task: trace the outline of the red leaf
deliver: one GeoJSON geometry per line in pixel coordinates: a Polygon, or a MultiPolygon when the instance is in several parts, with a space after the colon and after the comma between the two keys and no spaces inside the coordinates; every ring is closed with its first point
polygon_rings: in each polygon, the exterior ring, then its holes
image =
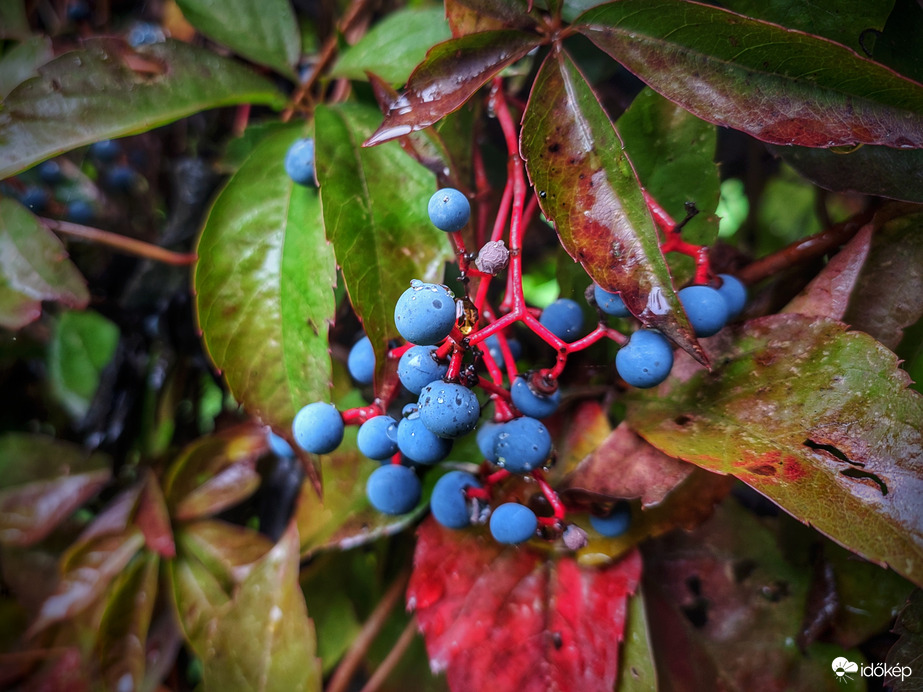
{"type": "Polygon", "coordinates": [[[503,547],[479,531],[456,532],[443,528],[430,518],[419,527],[413,573],[408,589],[408,608],[416,610],[433,671],[446,671],[449,686],[456,692],[493,689],[532,692],[568,689],[611,692],[618,672],[619,644],[623,636],[627,601],[638,585],[641,572],[641,556],[635,550],[620,561],[602,568],[581,567],[571,556],[555,559],[529,549],[503,547]]]}

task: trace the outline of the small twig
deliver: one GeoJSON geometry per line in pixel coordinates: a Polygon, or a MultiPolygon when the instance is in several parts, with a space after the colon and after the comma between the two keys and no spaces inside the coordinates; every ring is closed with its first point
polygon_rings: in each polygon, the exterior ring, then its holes
{"type": "Polygon", "coordinates": [[[181,253],[169,250],[149,243],[96,228],[70,222],[41,217],[41,222],[51,230],[105,245],[122,252],[133,255],[175,266],[187,266],[196,262],[198,257],[195,253],[181,253]]]}
{"type": "Polygon", "coordinates": [[[326,692],[344,692],[353,678],[358,667],[376,637],[380,632],[392,611],[403,595],[410,573],[409,568],[402,571],[389,588],[364,624],[362,629],[353,641],[327,685],[326,692]]]}
{"type": "Polygon", "coordinates": [[[387,655],[359,692],[375,692],[386,679],[400,661],[417,634],[417,620],[413,616],[387,655]]]}

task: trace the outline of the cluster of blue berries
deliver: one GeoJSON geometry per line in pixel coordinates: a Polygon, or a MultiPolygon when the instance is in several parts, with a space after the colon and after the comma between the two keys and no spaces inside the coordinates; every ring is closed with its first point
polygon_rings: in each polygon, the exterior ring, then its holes
{"type": "MultiPolygon", "coordinates": [[[[489,353],[502,372],[505,359],[496,333],[469,347],[461,332],[463,305],[447,286],[414,279],[395,304],[394,323],[407,345],[398,349],[397,376],[406,394],[417,398],[404,406],[399,416],[388,415],[372,405],[363,416],[348,421],[360,423],[356,444],[363,455],[382,464],[370,474],[365,491],[372,506],[385,514],[406,514],[418,506],[422,495],[421,474],[448,459],[456,439],[473,433],[484,462],[477,473],[459,469],[457,463],[435,482],[430,501],[431,514],[441,525],[454,530],[485,522],[496,541],[514,545],[528,540],[556,522],[568,545],[579,546],[581,541],[569,541],[552,500],[555,517],[541,517],[521,502],[504,502],[491,507],[491,488],[510,475],[531,476],[543,484],[542,470],[554,462],[553,439],[542,421],[557,412],[562,398],[555,381],[539,383],[532,373],[512,377],[502,414],[495,420],[481,420],[483,404],[473,388],[479,380],[471,367],[462,373],[457,359],[452,369],[449,355],[461,343],[475,352],[489,353]]],[[[712,336],[745,307],[746,291],[736,278],[722,274],[720,287],[692,286],[681,291],[679,296],[697,336],[712,336]]],[[[657,331],[642,328],[635,331],[616,356],[616,369],[623,380],[636,387],[652,387],[667,378],[673,363],[672,345],[657,331]]],[[[346,420],[333,405],[316,401],[299,410],[293,422],[294,441],[304,450],[317,454],[331,453],[342,442],[346,420]]],[[[434,194],[427,205],[433,225],[450,234],[465,228],[471,214],[468,200],[461,192],[447,187],[434,194]]],[[[539,321],[544,328],[568,344],[581,338],[584,312],[575,301],[560,298],[542,311],[539,321]]],[[[351,348],[346,364],[351,375],[360,385],[372,384],[375,372],[375,352],[368,337],[361,337],[351,348]]],[[[313,141],[299,140],[286,157],[286,168],[296,183],[313,184],[313,141]]],[[[604,536],[619,536],[630,528],[631,510],[627,503],[619,502],[604,515],[590,516],[590,526],[604,536]]],[[[592,301],[603,315],[630,317],[620,296],[595,287],[592,301]]],[[[515,339],[505,339],[504,349],[516,359],[521,353],[515,339]]]]}

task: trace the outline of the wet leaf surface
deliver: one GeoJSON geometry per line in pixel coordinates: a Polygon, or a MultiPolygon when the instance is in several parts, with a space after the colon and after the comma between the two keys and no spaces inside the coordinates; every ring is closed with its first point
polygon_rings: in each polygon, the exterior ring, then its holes
{"type": "Polygon", "coordinates": [[[388,104],[384,122],[365,141],[366,146],[379,144],[429,126],[460,107],[482,86],[504,68],[520,59],[544,41],[539,35],[517,31],[482,31],[435,45],[410,76],[406,88],[393,103],[388,104]]]}
{"type": "Polygon", "coordinates": [[[106,455],[99,453],[88,454],[84,449],[76,445],[44,436],[21,433],[9,433],[0,437],[0,541],[5,545],[25,546],[34,544],[46,537],[76,510],[102,489],[111,478],[111,461],[106,455]]]}
{"type": "Polygon", "coordinates": [[[850,300],[844,320],[855,329],[865,331],[893,350],[902,342],[905,330],[919,321],[923,315],[923,302],[919,299],[923,292],[923,216],[915,207],[904,209],[909,212],[884,221],[876,230],[869,255],[850,300]]]}
{"type": "Polygon", "coordinates": [[[923,148],[923,87],[841,45],[823,39],[705,5],[674,0],[623,0],[589,10],[574,22],[582,33],[657,91],[707,121],[743,131],[763,141],[774,144],[825,147],[862,143],[904,148],[923,148]]]}
{"type": "MultiPolygon", "coordinates": [[[[889,667],[898,666],[908,666],[913,670],[923,670],[923,591],[917,589],[908,599],[897,620],[893,631],[900,637],[888,653],[886,662],[889,667]]],[[[922,688],[919,675],[890,681],[893,692],[919,692],[922,688]]]]}
{"type": "Polygon", "coordinates": [[[257,63],[268,66],[289,77],[296,77],[295,67],[300,57],[301,49],[301,37],[296,16],[290,3],[285,0],[224,0],[219,4],[204,0],[176,0],[185,19],[206,36],[230,48],[240,55],[257,63]]]}
{"type": "Polygon", "coordinates": [[[639,182],[617,133],[586,80],[565,52],[550,53],[536,78],[523,121],[521,150],[544,215],[553,221],[564,248],[605,290],[620,291],[625,304],[645,325],[659,329],[686,351],[702,356],[676,295],[651,216],[647,209],[639,182]]]}
{"type": "Polygon", "coordinates": [[[43,301],[57,301],[68,307],[84,309],[89,301],[89,295],[84,278],[69,259],[65,247],[58,237],[39,223],[38,219],[24,207],[11,199],[0,197],[0,326],[9,329],[18,329],[36,320],[41,314],[43,301]]]}
{"type": "Polygon", "coordinates": [[[318,170],[327,236],[332,244],[351,303],[373,345],[376,356],[376,383],[381,384],[388,339],[400,337],[393,322],[394,305],[413,279],[441,282],[444,262],[452,258],[446,234],[435,228],[428,218],[427,202],[436,189],[433,175],[399,148],[397,143],[364,149],[361,144],[380,120],[376,110],[354,104],[318,107],[316,114],[318,161],[323,162],[318,170]]]}
{"type": "MultiPolygon", "coordinates": [[[[633,397],[627,418],[634,429],[658,449],[711,470],[736,476],[796,517],[868,559],[886,564],[916,583],[923,581],[923,513],[918,499],[923,489],[923,397],[911,389],[893,354],[865,334],[847,331],[843,323],[794,315],[776,315],[750,321],[740,330],[711,339],[709,351],[718,368],[710,375],[699,370],[682,380],[676,375],[654,391],[633,397]]],[[[675,373],[689,371],[681,365],[675,373]]]]}
{"type": "Polygon", "coordinates": [[[319,197],[316,189],[294,184],[285,171],[284,160],[290,146],[303,132],[299,126],[265,136],[216,199],[198,243],[195,279],[197,316],[207,350],[218,368],[223,371],[230,390],[249,412],[277,429],[288,428],[297,411],[308,402],[326,399],[331,378],[326,329],[334,314],[335,260],[324,236],[319,197]]]}
{"type": "Polygon", "coordinates": [[[138,54],[159,67],[159,74],[136,72],[126,60],[124,54],[133,52],[125,43],[108,39],[89,39],[81,49],[62,54],[39,69],[40,76],[21,84],[5,100],[0,122],[0,179],[8,177],[50,157],[99,140],[143,132],[205,109],[240,103],[252,103],[282,108],[284,97],[270,82],[231,60],[199,47],[171,40],[139,49],[138,54]]]}
{"type": "MultiPolygon", "coordinates": [[[[730,500],[722,505],[711,520],[691,533],[675,532],[649,545],[645,553],[644,593],[646,597],[660,688],[680,691],[710,689],[785,691],[838,690],[837,678],[830,673],[830,663],[837,654],[828,649],[800,651],[795,642],[799,633],[808,593],[808,574],[797,561],[792,562],[773,531],[730,500]]],[[[850,653],[833,647],[842,656],[850,653]]]]}
{"type": "Polygon", "coordinates": [[[419,527],[413,574],[407,592],[408,607],[416,612],[419,625],[424,635],[433,671],[445,671],[450,687],[457,692],[495,688],[533,692],[558,689],[611,690],[619,670],[619,643],[623,637],[628,600],[640,580],[641,560],[636,552],[605,568],[581,568],[571,556],[553,560],[526,547],[513,548],[500,546],[482,531],[453,531],[443,528],[430,518],[419,527]]]}

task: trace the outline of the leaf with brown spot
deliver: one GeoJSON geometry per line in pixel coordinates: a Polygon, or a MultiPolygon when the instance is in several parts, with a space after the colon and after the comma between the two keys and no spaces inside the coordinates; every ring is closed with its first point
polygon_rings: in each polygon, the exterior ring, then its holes
{"type": "Polygon", "coordinates": [[[555,51],[546,58],[535,81],[523,120],[520,148],[543,212],[554,224],[563,246],[574,260],[580,262],[593,280],[608,291],[619,291],[627,307],[646,326],[659,329],[679,346],[704,362],[704,356],[678,300],[640,184],[617,132],[587,81],[564,51],[555,51]]]}
{"type": "Polygon", "coordinates": [[[840,322],[788,314],[759,318],[708,342],[713,362],[722,364],[711,374],[700,371],[683,381],[672,378],[655,390],[633,396],[628,407],[628,422],[660,451],[721,473],[733,474],[795,516],[868,559],[888,565],[917,584],[923,583],[923,505],[918,501],[923,491],[923,396],[908,388],[909,378],[899,369],[896,356],[864,333],[850,331],[840,322]]]}
{"type": "Polygon", "coordinates": [[[490,30],[515,29],[527,29],[535,26],[535,21],[529,15],[529,3],[525,0],[445,0],[445,12],[454,37],[457,37],[490,30]]]}

